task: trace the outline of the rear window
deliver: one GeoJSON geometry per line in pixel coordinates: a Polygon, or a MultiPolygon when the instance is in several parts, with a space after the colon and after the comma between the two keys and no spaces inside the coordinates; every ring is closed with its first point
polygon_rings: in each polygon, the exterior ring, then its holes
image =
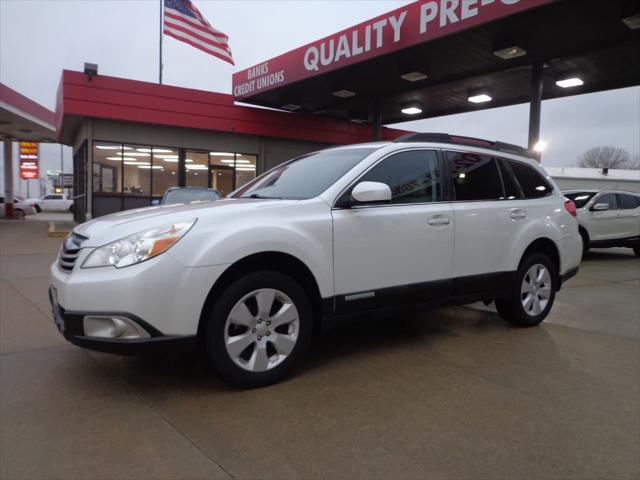
{"type": "Polygon", "coordinates": [[[455,193],[456,200],[462,201],[485,200],[498,200],[504,198],[503,188],[500,179],[497,162],[494,158],[473,153],[461,152],[447,152],[447,156],[455,193]]]}
{"type": "Polygon", "coordinates": [[[508,160],[509,165],[510,165],[523,192],[526,198],[538,198],[543,197],[552,193],[553,189],[547,180],[533,167],[525,163],[512,160],[508,160]]]}
{"type": "Polygon", "coordinates": [[[587,203],[592,199],[596,192],[572,192],[568,193],[564,193],[565,197],[573,201],[577,209],[578,208],[584,208],[587,203]]]}

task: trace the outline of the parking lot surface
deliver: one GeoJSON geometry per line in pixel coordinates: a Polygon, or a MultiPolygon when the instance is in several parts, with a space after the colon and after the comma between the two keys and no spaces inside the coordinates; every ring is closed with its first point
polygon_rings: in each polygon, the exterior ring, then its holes
{"type": "Polygon", "coordinates": [[[46,222],[0,222],[0,477],[4,479],[119,478],[154,479],[203,478],[221,479],[332,478],[639,478],[640,465],[640,261],[625,249],[595,250],[587,255],[578,274],[559,293],[549,318],[538,328],[520,329],[507,326],[490,307],[478,306],[438,309],[415,316],[359,321],[335,328],[316,340],[303,366],[291,380],[266,388],[241,392],[222,384],[197,355],[132,358],[84,351],[63,341],[51,320],[47,296],[48,272],[61,240],[46,237],[46,222]]]}

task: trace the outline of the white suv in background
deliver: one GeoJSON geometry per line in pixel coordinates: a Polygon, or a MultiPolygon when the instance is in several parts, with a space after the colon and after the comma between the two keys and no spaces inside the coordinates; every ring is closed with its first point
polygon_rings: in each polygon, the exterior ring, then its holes
{"type": "Polygon", "coordinates": [[[565,196],[573,201],[576,207],[580,233],[583,241],[583,249],[585,253],[590,247],[625,247],[632,248],[637,256],[640,257],[640,194],[621,190],[570,190],[563,192],[565,196]]]}
{"type": "Polygon", "coordinates": [[[395,141],[339,147],[312,153],[275,167],[220,201],[202,204],[158,206],[108,215],[78,226],[65,241],[57,261],[52,265],[50,295],[55,321],[67,340],[82,347],[116,353],[136,353],[191,349],[203,344],[214,367],[227,382],[244,387],[262,386],[282,379],[299,361],[320,321],[397,306],[427,307],[495,300],[499,315],[516,326],[536,326],[548,315],[562,282],[577,272],[581,256],[581,243],[573,208],[535,160],[522,148],[500,143],[439,134],[412,134],[395,141]]]}

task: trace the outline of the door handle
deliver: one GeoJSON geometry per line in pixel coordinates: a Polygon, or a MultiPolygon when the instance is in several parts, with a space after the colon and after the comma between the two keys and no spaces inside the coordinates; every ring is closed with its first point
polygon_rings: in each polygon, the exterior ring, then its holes
{"type": "Polygon", "coordinates": [[[429,218],[427,223],[432,226],[434,226],[449,225],[451,222],[450,218],[446,216],[442,215],[436,215],[430,218],[429,218]]]}
{"type": "Polygon", "coordinates": [[[510,217],[511,219],[516,220],[522,219],[526,218],[527,215],[525,211],[517,209],[512,211],[511,210],[510,217]]]}

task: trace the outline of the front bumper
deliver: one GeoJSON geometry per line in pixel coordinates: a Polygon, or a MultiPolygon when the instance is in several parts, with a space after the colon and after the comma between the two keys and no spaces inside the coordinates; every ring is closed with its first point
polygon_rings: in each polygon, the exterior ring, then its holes
{"type": "Polygon", "coordinates": [[[91,312],[73,312],[65,310],[57,303],[53,288],[49,289],[49,294],[54,320],[58,329],[68,341],[80,347],[103,352],[125,355],[140,355],[147,354],[192,352],[196,347],[196,336],[172,336],[164,335],[147,323],[133,315],[119,312],[101,313],[91,312]],[[115,339],[92,337],[85,335],[83,320],[86,315],[114,316],[127,318],[141,327],[149,334],[149,338],[133,339],[115,339]]]}

